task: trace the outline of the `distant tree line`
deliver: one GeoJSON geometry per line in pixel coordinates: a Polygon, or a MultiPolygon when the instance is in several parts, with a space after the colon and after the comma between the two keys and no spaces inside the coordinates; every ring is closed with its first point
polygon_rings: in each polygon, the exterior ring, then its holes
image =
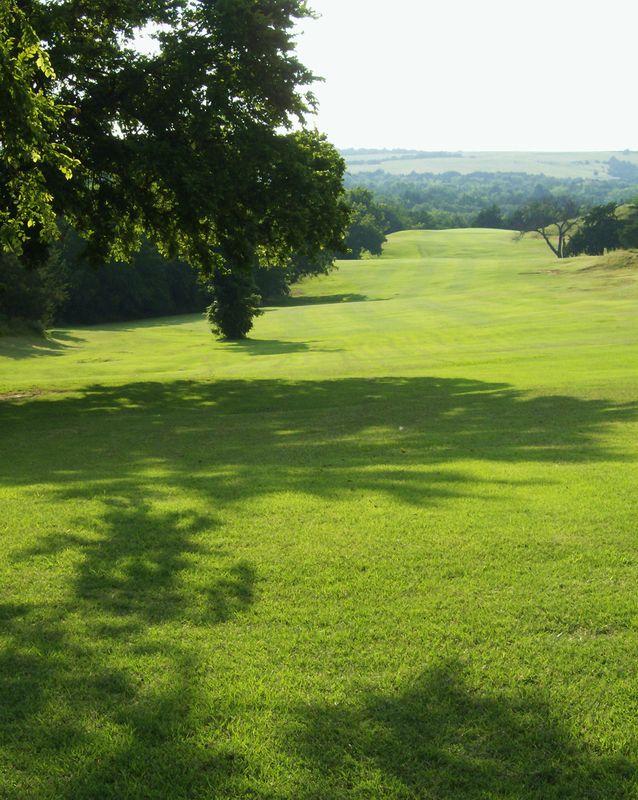
{"type": "Polygon", "coordinates": [[[632,162],[612,157],[608,162],[608,172],[610,176],[621,180],[635,183],[638,182],[638,166],[632,162]]]}
{"type": "MultiPolygon", "coordinates": [[[[401,156],[407,158],[437,158],[452,157],[457,158],[462,156],[462,151],[429,151],[413,150],[402,148],[383,148],[379,149],[361,148],[347,148],[339,150],[343,156],[364,156],[369,155],[372,157],[379,153],[386,157],[381,160],[386,161],[389,159],[393,159],[401,156]]],[[[367,162],[358,162],[361,163],[369,163],[367,162]]]]}
{"type": "Polygon", "coordinates": [[[530,202],[551,200],[556,197],[570,198],[578,207],[587,208],[597,205],[628,202],[638,195],[638,179],[597,180],[581,178],[565,179],[522,173],[497,173],[477,172],[466,175],[458,173],[393,175],[380,170],[345,176],[348,188],[365,188],[373,192],[375,201],[384,207],[386,215],[392,216],[394,229],[437,229],[467,227],[490,227],[519,230],[519,210],[530,202]]]}

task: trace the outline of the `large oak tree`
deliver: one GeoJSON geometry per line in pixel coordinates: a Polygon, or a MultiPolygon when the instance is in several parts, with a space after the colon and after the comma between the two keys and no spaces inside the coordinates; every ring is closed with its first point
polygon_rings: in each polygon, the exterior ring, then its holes
{"type": "MultiPolygon", "coordinates": [[[[100,0],[23,0],[13,16],[42,43],[22,84],[43,100],[48,116],[42,136],[54,150],[35,165],[39,172],[40,206],[66,218],[87,240],[95,259],[129,258],[147,237],[167,256],[184,258],[209,277],[225,312],[212,321],[225,336],[245,335],[254,313],[251,278],[254,264],[282,263],[296,253],[310,257],[320,249],[340,247],[347,218],[342,186],[344,162],[322,135],[303,126],[314,100],[308,89],[315,77],[294,56],[294,22],[312,13],[301,0],[100,0]],[[152,53],[142,53],[135,45],[137,34],[152,25],[159,47],[152,53]],[[52,154],[69,159],[61,165],[52,154]]],[[[2,209],[13,222],[13,242],[51,238],[50,218],[16,214],[20,184],[2,197],[2,209]]],[[[0,157],[3,172],[12,169],[5,129],[1,128],[0,157]]],[[[22,151],[23,176],[32,168],[27,136],[22,151]]]]}

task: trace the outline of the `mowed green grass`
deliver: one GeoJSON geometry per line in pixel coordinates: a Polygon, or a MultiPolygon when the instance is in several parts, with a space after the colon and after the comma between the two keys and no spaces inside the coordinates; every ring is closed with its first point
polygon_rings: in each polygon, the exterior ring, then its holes
{"type": "Polygon", "coordinates": [[[396,158],[386,152],[371,152],[364,155],[346,156],[349,172],[353,174],[381,170],[393,175],[407,175],[412,172],[440,174],[449,171],[455,171],[465,175],[474,172],[524,172],[530,174],[542,174],[559,178],[609,179],[607,162],[613,157],[638,165],[638,152],[545,152],[487,151],[485,152],[464,152],[458,156],[442,157],[432,157],[396,158]],[[386,159],[377,164],[366,164],[364,161],[386,159]]]}
{"type": "Polygon", "coordinates": [[[1,447],[0,797],[12,800],[199,798],[515,800],[638,798],[638,273],[616,260],[584,258],[558,263],[539,240],[515,241],[507,231],[460,231],[395,233],[382,258],[342,264],[338,273],[305,283],[285,305],[267,310],[245,344],[216,343],[198,317],[52,332],[50,341],[5,340],[0,343],[1,447]]]}

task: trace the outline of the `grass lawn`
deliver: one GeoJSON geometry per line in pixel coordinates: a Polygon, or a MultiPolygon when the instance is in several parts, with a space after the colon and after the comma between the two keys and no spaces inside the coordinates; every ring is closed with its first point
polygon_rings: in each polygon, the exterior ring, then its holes
{"type": "Polygon", "coordinates": [[[0,339],[0,663],[0,797],[7,800],[225,800],[431,799],[436,800],[617,800],[638,795],[638,270],[601,257],[557,262],[543,243],[499,230],[395,233],[382,258],[342,264],[338,273],[303,283],[295,296],[259,319],[251,339],[239,344],[215,342],[199,317],[54,331],[48,340],[0,339]]]}

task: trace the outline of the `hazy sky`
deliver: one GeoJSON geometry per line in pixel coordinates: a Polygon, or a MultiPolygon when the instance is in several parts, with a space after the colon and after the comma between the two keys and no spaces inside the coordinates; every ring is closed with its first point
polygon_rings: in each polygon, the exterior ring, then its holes
{"type": "Polygon", "coordinates": [[[533,0],[441,0],[434,2],[411,0],[309,0],[321,19],[304,21],[297,47],[302,61],[327,82],[314,87],[321,107],[315,123],[339,147],[401,147],[431,150],[601,150],[638,149],[638,0],[533,0]]]}

